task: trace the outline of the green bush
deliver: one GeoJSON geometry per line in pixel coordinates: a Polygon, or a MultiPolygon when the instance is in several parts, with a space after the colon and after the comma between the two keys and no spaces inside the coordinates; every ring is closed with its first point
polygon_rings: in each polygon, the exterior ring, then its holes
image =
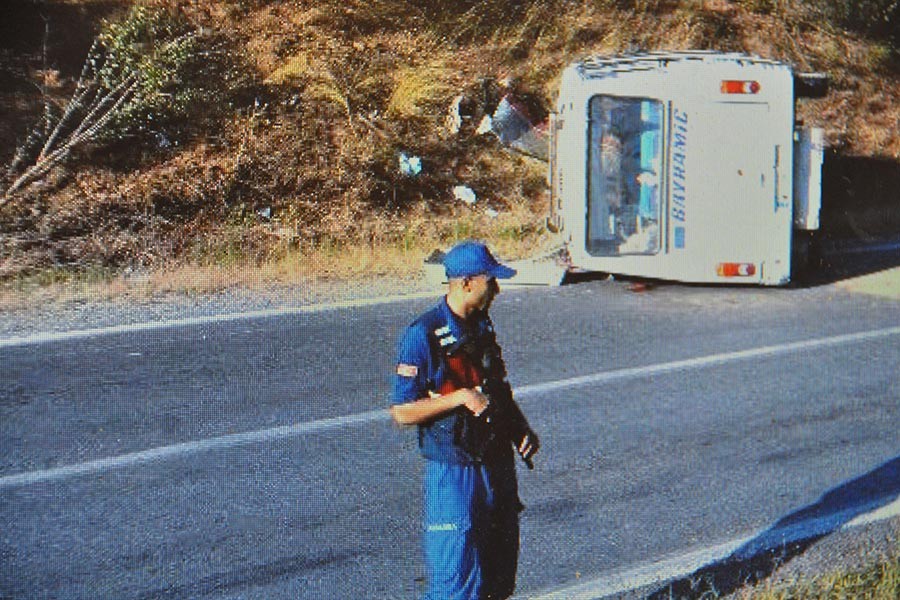
{"type": "Polygon", "coordinates": [[[196,29],[180,12],[138,6],[133,8],[123,20],[106,23],[88,57],[86,66],[104,91],[111,93],[130,77],[137,77],[137,87],[132,98],[125,103],[103,133],[103,139],[116,139],[137,134],[160,133],[176,136],[181,132],[207,120],[229,107],[230,101],[248,82],[240,57],[233,55],[224,41],[209,33],[196,29]]]}

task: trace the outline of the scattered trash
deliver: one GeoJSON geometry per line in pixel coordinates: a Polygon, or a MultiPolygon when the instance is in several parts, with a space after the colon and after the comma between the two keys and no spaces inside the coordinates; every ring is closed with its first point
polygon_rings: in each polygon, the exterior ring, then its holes
{"type": "Polygon", "coordinates": [[[402,175],[412,177],[419,175],[421,173],[422,169],[421,159],[416,156],[409,156],[405,153],[399,153],[399,169],[402,175]]]}
{"type": "MultiPolygon", "coordinates": [[[[502,287],[557,286],[562,285],[570,266],[564,248],[550,250],[544,254],[534,258],[511,261],[503,260],[503,263],[508,265],[517,271],[515,277],[502,281],[502,287]]],[[[436,249],[424,260],[424,274],[427,281],[432,285],[436,286],[446,282],[446,274],[442,263],[445,255],[444,251],[436,249]]]]}
{"type": "Polygon", "coordinates": [[[459,108],[463,98],[462,96],[457,96],[453,101],[449,110],[445,123],[447,128],[451,134],[457,134],[459,131],[462,124],[462,118],[459,112],[459,108]]]}
{"type": "Polygon", "coordinates": [[[492,132],[493,124],[492,119],[490,115],[485,115],[481,122],[476,130],[476,134],[481,135],[492,132]]]}
{"type": "Polygon", "coordinates": [[[453,189],[454,198],[466,204],[471,205],[475,204],[477,200],[477,196],[473,190],[467,186],[463,185],[457,185],[453,189]]]}
{"type": "Polygon", "coordinates": [[[266,220],[267,220],[271,219],[272,211],[271,207],[265,207],[267,208],[260,209],[256,211],[258,215],[262,218],[266,220]]]}
{"type": "Polygon", "coordinates": [[[511,93],[502,97],[492,114],[485,115],[476,130],[479,135],[494,133],[502,144],[526,154],[545,161],[548,160],[548,146],[546,112],[535,99],[525,94],[517,95],[511,93]]]}
{"type": "Polygon", "coordinates": [[[532,128],[532,121],[525,107],[517,103],[509,96],[505,96],[501,100],[492,116],[492,128],[503,144],[509,144],[518,139],[532,128]]]}
{"type": "Polygon", "coordinates": [[[499,212],[496,210],[492,208],[488,208],[483,212],[490,218],[496,218],[499,216],[499,212]]]}
{"type": "Polygon", "coordinates": [[[509,146],[525,154],[546,162],[549,158],[547,124],[548,123],[544,122],[533,127],[516,140],[515,139],[509,146]]]}
{"type": "Polygon", "coordinates": [[[158,148],[165,150],[172,148],[173,144],[166,134],[158,131],[155,135],[156,141],[158,148]]]}
{"type": "Polygon", "coordinates": [[[449,109],[445,124],[450,133],[454,135],[458,134],[465,123],[472,121],[478,110],[476,102],[464,95],[458,95],[453,100],[449,109]]]}
{"type": "Polygon", "coordinates": [[[472,132],[471,125],[478,123],[474,130],[475,135],[495,134],[503,145],[544,161],[548,160],[547,118],[548,114],[543,102],[538,96],[523,90],[517,80],[507,77],[498,80],[489,77],[482,79],[480,91],[470,90],[453,98],[445,120],[445,127],[453,135],[472,132]]]}

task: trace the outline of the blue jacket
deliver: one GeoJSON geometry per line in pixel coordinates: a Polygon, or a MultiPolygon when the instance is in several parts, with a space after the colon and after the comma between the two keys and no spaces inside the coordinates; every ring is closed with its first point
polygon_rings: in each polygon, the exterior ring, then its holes
{"type": "MultiPolygon", "coordinates": [[[[492,323],[487,316],[479,313],[467,322],[454,315],[444,299],[439,304],[426,312],[408,326],[400,340],[397,351],[397,361],[393,387],[393,404],[402,404],[427,397],[431,394],[444,394],[459,388],[473,387],[481,383],[481,366],[474,364],[463,352],[451,359],[445,351],[461,339],[468,338],[476,339],[481,335],[492,330],[492,323]]],[[[419,426],[419,443],[422,454],[428,459],[457,464],[471,464],[475,460],[453,441],[456,422],[466,409],[461,407],[443,417],[419,426]]]]}

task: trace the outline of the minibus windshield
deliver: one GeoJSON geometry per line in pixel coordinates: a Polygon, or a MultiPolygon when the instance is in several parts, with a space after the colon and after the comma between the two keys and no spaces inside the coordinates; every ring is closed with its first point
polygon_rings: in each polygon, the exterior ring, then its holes
{"type": "Polygon", "coordinates": [[[587,251],[594,256],[611,256],[627,254],[656,254],[660,248],[660,228],[662,157],[662,103],[656,100],[599,95],[593,97],[589,104],[589,141],[587,251]]]}

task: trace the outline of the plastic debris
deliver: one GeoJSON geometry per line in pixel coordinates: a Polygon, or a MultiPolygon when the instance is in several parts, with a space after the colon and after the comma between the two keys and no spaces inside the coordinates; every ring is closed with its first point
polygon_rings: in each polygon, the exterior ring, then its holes
{"type": "Polygon", "coordinates": [[[484,212],[490,218],[496,218],[499,216],[499,212],[495,209],[491,208],[487,208],[484,212]]]}
{"type": "Polygon", "coordinates": [[[466,204],[471,205],[475,204],[477,200],[477,196],[473,190],[467,186],[463,185],[457,185],[453,189],[454,198],[466,204]]]}
{"type": "Polygon", "coordinates": [[[158,131],[155,135],[157,146],[161,149],[169,149],[174,145],[171,141],[166,135],[166,134],[158,131]]]}
{"type": "Polygon", "coordinates": [[[505,96],[501,100],[493,114],[492,119],[492,128],[499,138],[502,143],[509,144],[519,138],[532,128],[531,119],[525,108],[517,103],[509,96],[505,96]]]}
{"type": "MultiPolygon", "coordinates": [[[[538,286],[558,286],[562,284],[570,267],[567,256],[562,248],[552,250],[538,257],[514,261],[503,260],[504,263],[510,266],[518,272],[513,278],[504,280],[501,284],[503,288],[538,286]]],[[[437,286],[446,282],[446,274],[442,263],[446,251],[435,249],[425,260],[423,266],[426,279],[431,285],[437,286]]]]}
{"type": "Polygon", "coordinates": [[[525,96],[521,97],[511,94],[506,94],[500,101],[492,115],[486,115],[481,122],[476,132],[480,134],[491,132],[497,136],[502,144],[526,154],[542,160],[548,160],[547,124],[544,110],[534,102],[529,102],[525,96]]]}
{"type": "Polygon", "coordinates": [[[460,113],[460,105],[463,100],[463,96],[457,96],[453,101],[447,115],[446,125],[451,134],[457,134],[461,128],[462,122],[462,117],[460,113]]]}
{"type": "Polygon", "coordinates": [[[522,89],[517,81],[507,77],[498,81],[491,78],[482,79],[480,94],[472,91],[454,97],[446,115],[445,126],[451,135],[471,134],[473,125],[475,135],[495,134],[502,145],[547,162],[549,156],[548,145],[548,113],[539,97],[522,89]]]}
{"type": "Polygon", "coordinates": [[[405,153],[399,153],[399,169],[402,175],[412,177],[419,175],[422,170],[422,166],[421,159],[416,156],[409,156],[405,153]]]}
{"type": "Polygon", "coordinates": [[[627,290],[637,293],[641,293],[646,292],[651,290],[655,287],[648,282],[640,281],[630,283],[627,290]]]}
{"type": "Polygon", "coordinates": [[[510,147],[515,149],[525,154],[544,161],[549,161],[547,125],[545,122],[533,127],[516,140],[510,143],[510,147]]]}
{"type": "Polygon", "coordinates": [[[266,220],[271,219],[272,211],[271,207],[266,207],[261,209],[257,210],[257,215],[266,220]]]}
{"type": "Polygon", "coordinates": [[[450,106],[445,122],[446,127],[452,135],[459,134],[462,128],[473,120],[479,110],[476,102],[472,99],[464,95],[458,95],[453,100],[450,106]]]}

